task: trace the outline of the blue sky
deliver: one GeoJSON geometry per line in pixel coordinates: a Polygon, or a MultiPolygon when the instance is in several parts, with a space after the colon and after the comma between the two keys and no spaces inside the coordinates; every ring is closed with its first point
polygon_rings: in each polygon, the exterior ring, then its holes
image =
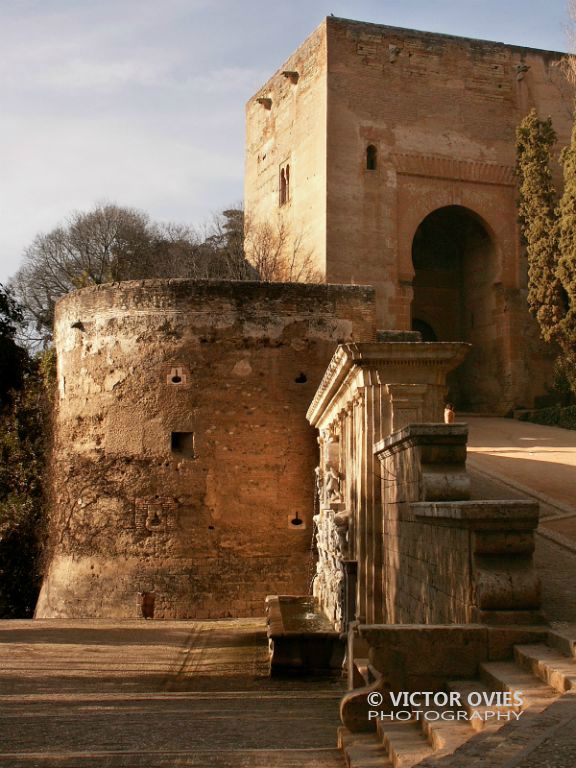
{"type": "Polygon", "coordinates": [[[155,219],[201,224],[213,213],[242,199],[244,103],[327,14],[336,16],[557,50],[566,50],[568,17],[565,0],[413,0],[293,0],[278,2],[255,0],[0,0],[0,282],[16,271],[23,251],[37,233],[51,230],[74,209],[88,209],[101,200],[144,209],[155,219]]]}

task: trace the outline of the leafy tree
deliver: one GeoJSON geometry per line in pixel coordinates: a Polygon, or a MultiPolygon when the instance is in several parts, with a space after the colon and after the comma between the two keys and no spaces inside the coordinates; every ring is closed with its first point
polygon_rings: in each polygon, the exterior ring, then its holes
{"type": "Polygon", "coordinates": [[[195,261],[195,274],[189,276],[207,279],[253,280],[258,280],[259,276],[257,272],[247,259],[244,250],[245,228],[245,221],[244,212],[241,206],[222,211],[214,217],[205,231],[200,243],[195,261]]]}
{"type": "Polygon", "coordinates": [[[571,143],[561,154],[564,176],[564,189],[558,205],[550,168],[551,151],[557,139],[550,119],[541,120],[533,110],[522,122],[517,131],[517,171],[520,189],[519,214],[521,229],[528,259],[528,295],[530,308],[537,318],[542,336],[546,341],[556,342],[562,351],[556,361],[554,389],[565,404],[576,395],[576,125],[573,131],[571,143]]]}
{"type": "Polygon", "coordinates": [[[11,400],[13,390],[21,389],[28,360],[25,350],[16,343],[14,338],[18,327],[23,322],[23,311],[16,301],[11,291],[0,284],[0,370],[2,374],[0,378],[0,407],[11,400]]]}
{"type": "Polygon", "coordinates": [[[15,618],[32,616],[40,583],[41,559],[44,519],[44,499],[42,478],[45,452],[48,443],[46,378],[51,366],[48,352],[42,360],[32,359],[27,351],[15,343],[14,338],[24,313],[7,290],[0,286],[0,349],[8,350],[11,368],[3,370],[0,409],[0,618],[15,618]]]}

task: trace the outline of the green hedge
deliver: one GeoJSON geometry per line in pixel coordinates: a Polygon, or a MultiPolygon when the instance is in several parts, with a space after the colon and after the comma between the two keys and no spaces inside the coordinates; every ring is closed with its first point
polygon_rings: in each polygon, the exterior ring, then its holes
{"type": "Polygon", "coordinates": [[[568,429],[576,430],[576,405],[566,407],[554,406],[535,411],[530,411],[520,416],[521,420],[545,425],[562,427],[568,429]]]}

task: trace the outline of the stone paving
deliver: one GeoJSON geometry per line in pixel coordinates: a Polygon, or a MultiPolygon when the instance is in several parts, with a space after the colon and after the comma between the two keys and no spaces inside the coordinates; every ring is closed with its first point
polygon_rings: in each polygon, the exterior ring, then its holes
{"type": "Polygon", "coordinates": [[[572,693],[566,693],[549,706],[526,711],[519,720],[506,725],[496,731],[488,729],[475,735],[459,749],[445,757],[435,756],[423,762],[422,768],[573,768],[576,764],[576,696],[572,693]]]}
{"type": "Polygon", "coordinates": [[[339,702],[343,688],[341,680],[273,681],[267,677],[267,642],[262,618],[205,622],[6,621],[0,623],[0,765],[51,768],[92,768],[188,766],[208,768],[301,768],[341,768],[341,758],[335,746],[339,702]]]}
{"type": "Polygon", "coordinates": [[[563,513],[576,515],[576,495],[574,491],[576,472],[576,431],[528,423],[512,419],[470,416],[464,414],[456,418],[469,424],[468,456],[467,463],[469,469],[484,472],[525,493],[532,495],[555,509],[556,514],[563,513]]]}
{"type": "Polygon", "coordinates": [[[556,727],[551,732],[545,733],[522,754],[517,755],[517,762],[515,768],[574,768],[576,764],[576,708],[573,695],[566,694],[554,708],[565,716],[557,722],[556,727]]]}
{"type": "MultiPolygon", "coordinates": [[[[574,493],[576,469],[573,463],[576,452],[576,433],[548,428],[554,434],[561,431],[563,458],[560,468],[550,473],[550,447],[543,462],[527,465],[524,461],[536,462],[538,445],[527,448],[530,458],[519,457],[518,476],[510,471],[515,439],[517,448],[521,449],[521,437],[533,437],[530,424],[528,430],[517,429],[527,425],[510,420],[470,419],[474,445],[485,442],[488,428],[497,426],[490,445],[494,450],[498,442],[504,453],[484,451],[481,461],[475,461],[478,457],[472,449],[468,462],[473,498],[537,498],[540,504],[541,522],[536,540],[535,563],[542,582],[542,605],[547,618],[555,628],[576,637],[576,497],[574,493]],[[563,534],[556,537],[550,535],[550,531],[563,534]],[[511,435],[514,440],[502,439],[511,435]],[[569,504],[575,507],[571,514],[569,504]]],[[[574,768],[576,764],[576,694],[568,692],[542,714],[525,716],[516,724],[507,725],[495,734],[481,734],[452,756],[437,761],[438,768],[574,768]]],[[[552,437],[543,433],[539,437],[552,437]]]]}

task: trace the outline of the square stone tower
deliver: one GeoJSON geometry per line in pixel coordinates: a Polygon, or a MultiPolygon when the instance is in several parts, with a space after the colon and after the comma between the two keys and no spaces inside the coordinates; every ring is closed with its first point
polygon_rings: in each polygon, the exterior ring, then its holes
{"type": "Polygon", "coordinates": [[[245,209],[252,226],[265,221],[285,228],[300,254],[308,254],[327,282],[372,284],[376,290],[379,327],[420,330],[425,340],[472,342],[474,350],[452,383],[452,394],[460,408],[499,412],[521,405],[529,406],[545,391],[551,359],[541,344],[526,305],[526,262],[521,250],[517,222],[515,172],[515,128],[533,106],[543,116],[551,115],[562,146],[569,141],[574,93],[560,66],[564,54],[328,17],[247,104],[245,209]]]}

